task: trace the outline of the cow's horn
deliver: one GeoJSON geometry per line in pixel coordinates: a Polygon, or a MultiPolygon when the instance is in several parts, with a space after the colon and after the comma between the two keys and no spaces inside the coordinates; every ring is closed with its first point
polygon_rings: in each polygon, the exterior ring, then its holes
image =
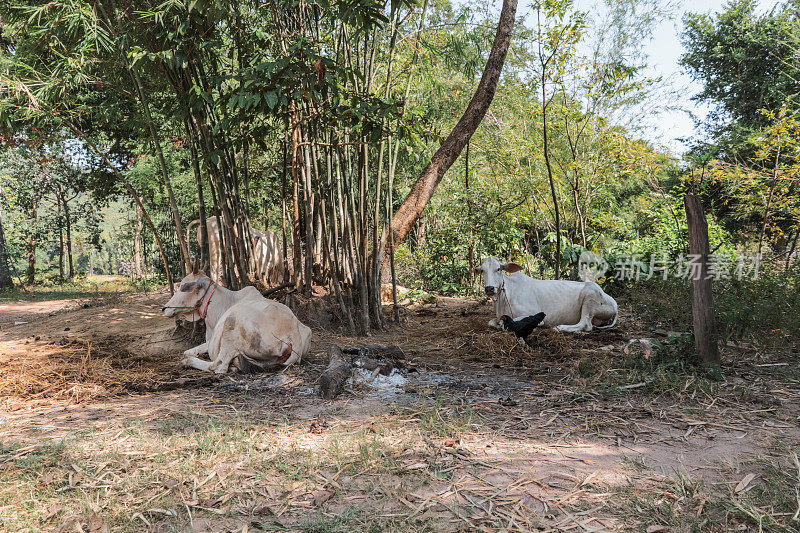
{"type": "Polygon", "coordinates": [[[193,261],[192,264],[192,274],[197,274],[198,270],[198,266],[196,261],[193,261]]]}

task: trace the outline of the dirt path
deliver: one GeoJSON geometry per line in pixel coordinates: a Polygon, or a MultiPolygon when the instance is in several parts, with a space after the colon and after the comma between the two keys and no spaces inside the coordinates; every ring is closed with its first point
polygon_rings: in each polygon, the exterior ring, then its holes
{"type": "Polygon", "coordinates": [[[37,302],[30,302],[24,301],[0,304],[0,327],[11,325],[16,322],[29,322],[44,315],[49,315],[56,312],[79,307],[88,303],[89,299],[81,298],[79,299],[69,299],[53,300],[37,302]]]}
{"type": "Polygon", "coordinates": [[[527,346],[500,332],[488,332],[489,305],[453,299],[407,311],[403,324],[369,338],[367,344],[395,344],[403,353],[401,383],[358,381],[333,403],[317,398],[315,381],[325,364],[325,350],[331,341],[343,346],[364,345],[366,341],[316,329],[313,351],[306,361],[278,375],[217,377],[175,367],[181,350],[193,344],[186,334],[173,336],[174,324],[159,313],[165,294],[124,296],[112,304],[75,309],[0,331],[0,382],[3,392],[0,429],[0,529],[71,528],[107,524],[114,530],[226,530],[261,529],[347,531],[366,529],[433,530],[642,531],[648,526],[723,531],[754,528],[754,517],[764,513],[786,531],[797,525],[771,490],[785,491],[793,482],[793,455],[800,447],[800,383],[788,365],[760,353],[730,364],[725,383],[708,385],[691,375],[639,374],[628,368],[643,356],[623,353],[629,339],[643,337],[646,330],[628,315],[625,329],[575,337],[542,330],[527,346]],[[757,505],[762,497],[774,499],[772,512],[757,505]],[[33,497],[19,490],[20,482],[35,487],[33,497]]]}

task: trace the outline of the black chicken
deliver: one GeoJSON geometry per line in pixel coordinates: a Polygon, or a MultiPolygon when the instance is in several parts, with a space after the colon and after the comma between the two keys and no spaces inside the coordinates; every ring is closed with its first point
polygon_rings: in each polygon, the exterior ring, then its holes
{"type": "Polygon", "coordinates": [[[517,337],[524,339],[532,333],[535,327],[539,325],[545,318],[546,314],[540,311],[539,313],[516,320],[511,319],[507,314],[500,317],[500,321],[502,325],[503,329],[513,332],[517,337]]]}

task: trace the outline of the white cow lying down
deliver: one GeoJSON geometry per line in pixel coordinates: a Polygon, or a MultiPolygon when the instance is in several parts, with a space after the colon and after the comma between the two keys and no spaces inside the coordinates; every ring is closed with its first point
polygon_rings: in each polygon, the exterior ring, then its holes
{"type": "Polygon", "coordinates": [[[590,332],[594,327],[605,329],[616,325],[618,309],[616,301],[608,295],[595,282],[582,282],[559,280],[539,280],[531,278],[522,272],[522,267],[514,263],[503,264],[497,257],[487,257],[474,271],[483,274],[485,293],[493,299],[497,317],[488,323],[492,327],[502,329],[499,320],[501,316],[506,315],[516,319],[544,312],[546,316],[542,325],[567,332],[590,332]]]}
{"type": "Polygon", "coordinates": [[[185,357],[182,362],[186,366],[221,374],[227,372],[231,364],[243,371],[251,371],[254,363],[259,370],[280,368],[297,362],[307,353],[310,346],[311,330],[299,321],[288,307],[278,302],[264,298],[254,287],[249,286],[239,291],[231,291],[215,283],[202,272],[188,274],[181,282],[180,289],[161,310],[169,317],[179,315],[186,320],[193,321],[204,319],[206,326],[206,342],[184,352],[185,357]],[[195,357],[203,353],[209,353],[210,362],[195,357]]]}

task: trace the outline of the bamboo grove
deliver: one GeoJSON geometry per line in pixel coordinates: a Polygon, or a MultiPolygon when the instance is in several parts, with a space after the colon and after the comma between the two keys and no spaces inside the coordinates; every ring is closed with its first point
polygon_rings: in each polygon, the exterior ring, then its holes
{"type": "MultiPolygon", "coordinates": [[[[401,113],[408,93],[426,6],[399,2],[387,8],[373,1],[272,3],[212,1],[127,2],[123,0],[69,1],[3,5],[3,23],[17,26],[16,39],[6,44],[3,119],[17,130],[24,124],[27,136],[71,136],[78,139],[106,176],[134,197],[143,211],[145,206],[122,172],[131,157],[122,141],[146,134],[149,149],[158,157],[161,179],[168,193],[184,269],[192,266],[193,258],[170,186],[171,179],[163,153],[166,135],[177,136],[190,147],[197,186],[197,203],[202,232],[208,216],[220,216],[224,280],[235,289],[247,283],[252,269],[249,221],[256,203],[251,190],[253,152],[273,151],[280,182],[282,238],[289,276],[308,293],[314,283],[330,286],[351,329],[365,332],[382,324],[380,297],[381,241],[398,199],[391,195],[403,133],[416,126],[401,113]]],[[[207,244],[195,260],[208,262],[207,244]]]]}

